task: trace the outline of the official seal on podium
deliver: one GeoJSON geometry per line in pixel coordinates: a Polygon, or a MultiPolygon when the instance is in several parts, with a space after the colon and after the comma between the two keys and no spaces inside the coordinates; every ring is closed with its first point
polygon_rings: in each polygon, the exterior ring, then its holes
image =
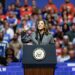
{"type": "Polygon", "coordinates": [[[34,59],[37,60],[41,60],[45,59],[46,55],[46,53],[44,49],[42,48],[36,48],[35,50],[34,48],[33,55],[34,59]]]}

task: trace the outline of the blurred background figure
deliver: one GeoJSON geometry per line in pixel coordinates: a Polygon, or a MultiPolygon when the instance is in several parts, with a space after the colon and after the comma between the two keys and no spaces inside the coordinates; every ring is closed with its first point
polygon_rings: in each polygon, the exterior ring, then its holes
{"type": "Polygon", "coordinates": [[[75,37],[75,23],[73,23],[71,27],[71,30],[66,33],[68,36],[70,41],[72,42],[75,37]]]}
{"type": "Polygon", "coordinates": [[[57,62],[64,62],[70,59],[69,53],[68,52],[68,48],[66,47],[64,47],[62,51],[62,54],[61,55],[57,57],[57,62]]]}
{"type": "Polygon", "coordinates": [[[54,43],[56,44],[56,53],[57,57],[61,55],[62,53],[62,48],[60,43],[58,42],[54,43]]]}
{"type": "Polygon", "coordinates": [[[65,0],[65,3],[61,5],[60,10],[61,13],[64,9],[64,7],[66,7],[66,11],[68,11],[69,10],[72,14],[74,11],[74,5],[69,1],[71,0],[65,0]]]}
{"type": "Polygon", "coordinates": [[[14,32],[15,32],[17,25],[18,20],[17,19],[15,12],[10,11],[9,14],[9,16],[7,16],[7,22],[8,22],[10,27],[13,28],[14,32]]]}
{"type": "Polygon", "coordinates": [[[8,23],[6,19],[4,22],[4,42],[11,43],[9,42],[13,39],[14,35],[14,29],[10,27],[9,23],[8,23]]]}
{"type": "Polygon", "coordinates": [[[64,47],[68,47],[69,43],[69,37],[66,35],[63,36],[63,41],[62,45],[63,49],[64,47]]]}
{"type": "Polygon", "coordinates": [[[10,47],[9,49],[8,47],[5,53],[5,57],[6,63],[5,64],[7,65],[13,62],[18,62],[18,60],[15,56],[14,53],[14,49],[10,47]]]}
{"type": "Polygon", "coordinates": [[[58,10],[55,4],[53,4],[52,0],[49,0],[48,4],[46,5],[44,9],[45,11],[49,11],[50,13],[54,13],[54,14],[58,12],[58,10]]]}
{"type": "Polygon", "coordinates": [[[1,57],[0,55],[0,65],[5,66],[6,66],[13,62],[19,62],[19,60],[15,57],[13,48],[7,48],[5,52],[5,57],[1,57]]]}
{"type": "Polygon", "coordinates": [[[9,47],[13,48],[14,49],[14,53],[15,57],[18,55],[20,48],[21,50],[21,45],[19,41],[18,40],[18,35],[19,34],[15,33],[13,38],[11,42],[9,43],[9,47]]]}
{"type": "Polygon", "coordinates": [[[70,59],[65,62],[75,62],[75,52],[72,48],[72,50],[69,50],[69,53],[70,59]]]}

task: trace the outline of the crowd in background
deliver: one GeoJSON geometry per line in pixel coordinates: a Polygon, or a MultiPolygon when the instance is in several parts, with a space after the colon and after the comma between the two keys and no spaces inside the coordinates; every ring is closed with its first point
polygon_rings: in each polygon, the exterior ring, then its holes
{"type": "Polygon", "coordinates": [[[31,44],[29,43],[28,42],[29,38],[26,38],[26,40],[21,39],[21,34],[23,31],[25,36],[25,32],[28,37],[32,34],[31,33],[36,31],[36,24],[38,20],[45,20],[47,23],[49,32],[53,35],[56,47],[56,50],[57,62],[74,61],[75,61],[75,6],[68,0],[64,0],[65,2],[65,3],[61,5],[60,9],[57,8],[55,4],[53,4],[52,0],[49,0],[49,3],[42,9],[37,8],[36,4],[36,0],[32,0],[32,6],[29,6],[27,0],[25,0],[25,4],[26,5],[22,6],[19,5],[20,1],[18,0],[16,0],[16,2],[14,5],[13,3],[7,6],[9,7],[5,10],[4,9],[1,3],[0,4],[0,43],[2,43],[2,46],[6,46],[4,47],[5,49],[4,53],[0,53],[1,58],[0,63],[2,62],[3,63],[9,63],[13,61],[21,61],[22,59],[22,47],[24,43],[31,44]],[[2,58],[5,57],[4,59],[2,58]],[[7,61],[4,61],[5,60],[7,61]]]}

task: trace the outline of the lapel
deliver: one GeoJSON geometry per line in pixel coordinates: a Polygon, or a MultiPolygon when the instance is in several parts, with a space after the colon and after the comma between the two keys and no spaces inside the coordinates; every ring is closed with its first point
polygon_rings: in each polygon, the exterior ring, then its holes
{"type": "Polygon", "coordinates": [[[48,36],[46,35],[44,35],[41,43],[43,44],[48,42],[48,36]]]}

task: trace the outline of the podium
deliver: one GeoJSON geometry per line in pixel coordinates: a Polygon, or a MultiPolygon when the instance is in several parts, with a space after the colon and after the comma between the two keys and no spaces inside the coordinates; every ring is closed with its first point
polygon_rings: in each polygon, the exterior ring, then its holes
{"type": "Polygon", "coordinates": [[[23,62],[22,60],[24,67],[24,75],[54,75],[55,66],[56,62],[56,52],[55,45],[56,44],[52,43],[49,45],[24,45],[23,48],[23,62]]]}

